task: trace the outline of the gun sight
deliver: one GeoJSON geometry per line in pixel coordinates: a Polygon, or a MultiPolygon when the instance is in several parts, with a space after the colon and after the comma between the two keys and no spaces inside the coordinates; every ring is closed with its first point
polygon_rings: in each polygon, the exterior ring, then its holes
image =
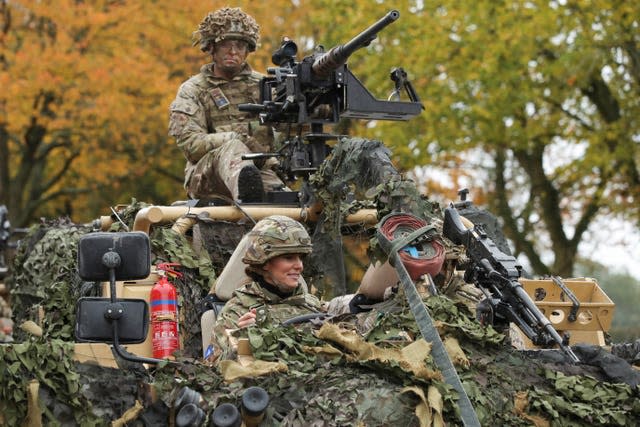
{"type": "Polygon", "coordinates": [[[272,63],[280,67],[282,67],[286,65],[295,62],[295,58],[298,50],[297,44],[291,40],[286,37],[282,42],[281,46],[272,54],[272,63]]]}

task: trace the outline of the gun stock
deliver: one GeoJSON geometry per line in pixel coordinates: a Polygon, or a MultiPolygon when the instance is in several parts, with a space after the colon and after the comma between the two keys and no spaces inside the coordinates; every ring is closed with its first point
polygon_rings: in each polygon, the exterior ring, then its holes
{"type": "Polygon", "coordinates": [[[470,231],[464,225],[459,214],[456,209],[452,207],[445,208],[443,227],[443,235],[453,242],[454,244],[467,246],[470,231]]]}

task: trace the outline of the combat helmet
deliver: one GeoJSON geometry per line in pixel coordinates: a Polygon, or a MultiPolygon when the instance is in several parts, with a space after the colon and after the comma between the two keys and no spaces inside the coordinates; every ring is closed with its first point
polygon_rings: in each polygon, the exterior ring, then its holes
{"type": "Polygon", "coordinates": [[[250,232],[249,237],[251,241],[242,260],[246,264],[253,266],[262,265],[271,259],[277,256],[287,254],[309,254],[312,250],[312,244],[308,232],[302,224],[288,217],[279,215],[274,215],[265,218],[258,222],[250,232]]]}
{"type": "Polygon", "coordinates": [[[251,52],[255,51],[259,36],[259,26],[253,17],[247,14],[239,8],[224,7],[214,12],[210,12],[200,23],[197,30],[193,33],[194,39],[194,45],[200,43],[200,49],[205,52],[209,51],[212,45],[226,39],[231,39],[242,40],[248,43],[248,50],[251,52]]]}

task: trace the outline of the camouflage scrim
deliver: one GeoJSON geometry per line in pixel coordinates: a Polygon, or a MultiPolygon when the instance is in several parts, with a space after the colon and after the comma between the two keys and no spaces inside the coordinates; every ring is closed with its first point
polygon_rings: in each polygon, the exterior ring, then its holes
{"type": "Polygon", "coordinates": [[[312,245],[310,237],[304,226],[299,222],[285,216],[273,215],[262,220],[257,223],[249,234],[252,241],[242,261],[247,264],[252,265],[260,265],[277,256],[287,254],[308,254],[312,252],[312,245]]]}
{"type": "Polygon", "coordinates": [[[199,44],[202,51],[206,52],[210,50],[212,45],[222,40],[229,39],[243,40],[248,43],[248,48],[250,52],[255,51],[259,36],[259,26],[253,17],[247,14],[239,8],[232,8],[226,7],[210,13],[202,20],[197,29],[193,34],[194,38],[194,45],[199,44]]]}

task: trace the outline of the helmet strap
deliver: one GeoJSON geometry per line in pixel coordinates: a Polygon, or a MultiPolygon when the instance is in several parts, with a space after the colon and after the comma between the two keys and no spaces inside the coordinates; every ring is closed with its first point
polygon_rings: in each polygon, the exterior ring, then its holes
{"type": "Polygon", "coordinates": [[[263,274],[260,281],[259,281],[261,286],[283,298],[290,296],[294,292],[296,288],[292,289],[282,284],[279,284],[269,276],[269,281],[267,281],[267,275],[263,274]]]}

